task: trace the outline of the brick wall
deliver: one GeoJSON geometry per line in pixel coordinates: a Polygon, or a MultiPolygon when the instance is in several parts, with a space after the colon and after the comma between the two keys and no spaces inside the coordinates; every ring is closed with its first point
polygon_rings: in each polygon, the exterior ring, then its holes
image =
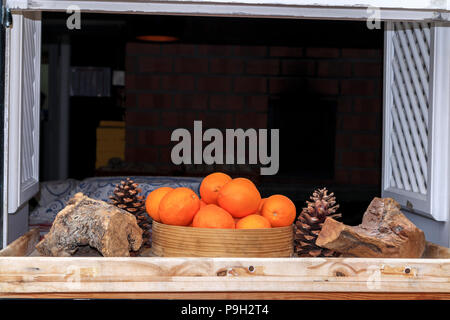
{"type": "Polygon", "coordinates": [[[204,128],[266,128],[269,98],[282,94],[302,91],[335,100],[337,104],[335,183],[374,185],[380,184],[380,172],[382,72],[382,50],[373,49],[254,46],[133,43],[126,44],[126,124],[127,134],[126,161],[133,163],[145,162],[152,164],[158,174],[170,174],[179,169],[171,165],[170,152],[173,145],[170,141],[170,135],[174,128],[193,128],[193,120],[202,120],[204,128]]]}

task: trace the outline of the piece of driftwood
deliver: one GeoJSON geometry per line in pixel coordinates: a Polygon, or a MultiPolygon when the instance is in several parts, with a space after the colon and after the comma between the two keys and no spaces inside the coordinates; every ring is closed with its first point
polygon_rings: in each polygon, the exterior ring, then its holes
{"type": "Polygon", "coordinates": [[[342,253],[344,256],[365,257],[404,258],[417,258],[421,257],[425,249],[426,242],[424,233],[409,220],[404,215],[400,210],[400,206],[396,201],[391,198],[374,198],[370,204],[363,217],[362,224],[354,227],[346,225],[331,218],[327,218],[319,235],[316,241],[317,245],[323,247],[342,253]]]}
{"type": "Polygon", "coordinates": [[[49,232],[45,237],[36,247],[39,253],[46,256],[72,256],[81,246],[89,246],[98,250],[102,255],[107,257],[130,256],[130,250],[136,251],[142,246],[142,229],[137,225],[136,218],[131,214],[105,202],[89,198],[81,193],[77,193],[68,203],[66,207],[58,213],[52,226],[49,232]]]}

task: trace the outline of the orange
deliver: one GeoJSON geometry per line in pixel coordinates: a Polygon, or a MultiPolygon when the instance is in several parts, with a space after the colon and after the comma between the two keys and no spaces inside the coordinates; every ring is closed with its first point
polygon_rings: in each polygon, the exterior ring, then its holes
{"type": "Polygon", "coordinates": [[[203,200],[204,199],[200,199],[200,208],[202,208],[207,205],[203,200]]]}
{"type": "Polygon", "coordinates": [[[258,209],[257,214],[261,214],[262,208],[267,198],[262,198],[259,205],[258,209]]]}
{"type": "Polygon", "coordinates": [[[159,207],[159,214],[162,223],[173,225],[186,226],[190,224],[194,216],[200,208],[200,200],[193,190],[185,187],[180,187],[168,192],[161,200],[159,207]]]}
{"type": "Polygon", "coordinates": [[[192,226],[199,228],[205,228],[234,229],[235,227],[235,223],[232,216],[227,212],[223,209],[218,206],[213,204],[209,204],[199,210],[195,216],[193,222],[192,226]]]}
{"type": "Polygon", "coordinates": [[[256,229],[267,228],[271,228],[271,225],[269,221],[264,217],[260,215],[256,214],[251,214],[239,220],[240,221],[236,223],[236,229],[256,229]]]}
{"type": "Polygon", "coordinates": [[[220,189],[227,183],[233,179],[226,174],[220,172],[216,172],[209,175],[204,178],[201,183],[199,191],[200,191],[200,195],[203,201],[207,204],[217,204],[217,197],[220,189]]]}
{"type": "Polygon", "coordinates": [[[161,199],[170,191],[174,189],[173,188],[167,187],[161,187],[156,189],[149,193],[146,199],[145,204],[146,210],[150,217],[154,220],[158,222],[160,222],[160,217],[158,212],[161,199]]]}
{"type": "Polygon", "coordinates": [[[280,227],[287,226],[291,225],[294,221],[296,216],[296,208],[294,204],[288,197],[281,195],[273,195],[266,199],[262,209],[261,215],[267,219],[268,219],[272,227],[280,227]]]}
{"type": "Polygon", "coordinates": [[[230,213],[234,218],[241,218],[257,212],[261,198],[260,194],[255,185],[249,179],[243,178],[236,178],[227,183],[220,189],[217,200],[220,207],[221,207],[230,213]]]}

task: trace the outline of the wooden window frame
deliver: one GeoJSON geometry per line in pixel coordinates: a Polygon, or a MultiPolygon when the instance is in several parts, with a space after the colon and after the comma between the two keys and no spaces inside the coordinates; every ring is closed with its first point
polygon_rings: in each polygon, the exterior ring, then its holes
{"type": "MultiPolygon", "coordinates": [[[[53,11],[66,12],[69,7],[75,6],[83,12],[138,14],[213,16],[255,17],[338,20],[355,20],[362,21],[372,18],[373,13],[370,9],[379,8],[380,21],[393,21],[397,20],[412,21],[450,22],[449,1],[419,0],[367,0],[363,3],[353,0],[178,0],[168,1],[164,0],[156,1],[135,0],[131,1],[125,0],[69,0],[6,0],[3,4],[13,12],[42,11],[53,11]]],[[[6,187],[3,193],[3,216],[8,213],[7,192],[6,187]]],[[[10,44],[6,43],[6,56],[12,55],[13,49],[10,44]]],[[[8,167],[5,167],[4,185],[8,186],[8,167]]],[[[5,126],[5,143],[9,138],[7,132],[9,128],[5,126]]],[[[3,224],[4,231],[8,223],[4,219],[3,224]]],[[[9,147],[5,144],[5,150],[9,147]]]]}
{"type": "Polygon", "coordinates": [[[420,0],[366,0],[362,3],[354,0],[192,0],[155,1],[141,0],[73,0],[6,0],[6,6],[13,10],[54,11],[60,11],[64,12],[71,6],[76,6],[83,12],[115,13],[134,14],[140,13],[153,14],[169,14],[224,16],[252,17],[292,18],[315,19],[366,20],[374,14],[368,8],[380,8],[380,19],[384,21],[395,20],[421,21],[425,20],[434,21],[450,21],[448,1],[420,0]]]}

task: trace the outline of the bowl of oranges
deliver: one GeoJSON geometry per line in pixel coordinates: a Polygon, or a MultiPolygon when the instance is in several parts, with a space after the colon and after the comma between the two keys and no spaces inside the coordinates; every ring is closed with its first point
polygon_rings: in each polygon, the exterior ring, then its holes
{"type": "Polygon", "coordinates": [[[256,186],[251,180],[244,178],[232,178],[224,173],[216,172],[207,176],[202,180],[199,191],[200,197],[191,189],[183,187],[176,188],[164,187],[153,190],[146,198],[146,211],[153,218],[152,237],[152,253],[157,256],[172,257],[289,257],[293,254],[293,223],[296,217],[296,209],[294,204],[288,197],[281,195],[273,195],[266,198],[262,198],[256,186]]]}

